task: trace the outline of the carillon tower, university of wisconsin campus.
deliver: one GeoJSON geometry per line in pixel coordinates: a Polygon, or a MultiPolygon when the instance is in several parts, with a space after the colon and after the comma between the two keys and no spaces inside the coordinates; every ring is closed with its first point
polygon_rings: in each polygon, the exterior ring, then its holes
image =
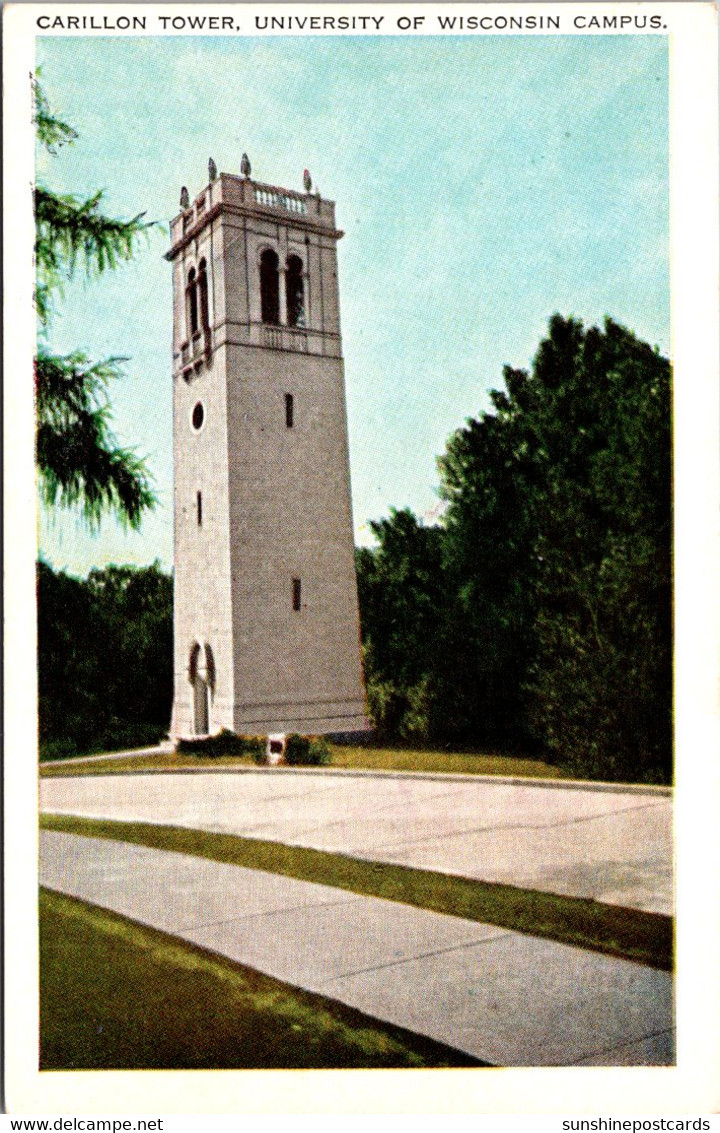
{"type": "Polygon", "coordinates": [[[367,729],[360,644],[339,307],[335,205],[314,192],[306,170],[303,194],[252,181],[249,159],[244,154],[240,176],[218,173],[211,159],[208,185],[192,202],[183,188],[180,213],[171,223],[174,308],[173,353],[174,423],[174,697],[171,733],[173,738],[210,734],[226,728],[240,734],[344,732],[367,729]]]}

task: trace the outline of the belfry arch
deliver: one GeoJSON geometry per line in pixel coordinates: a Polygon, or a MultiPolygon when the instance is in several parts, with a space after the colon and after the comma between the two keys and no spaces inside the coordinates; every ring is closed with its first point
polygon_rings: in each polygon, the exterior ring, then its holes
{"type": "Polygon", "coordinates": [[[279,288],[279,259],[277,253],[271,248],[267,248],[261,253],[260,264],[261,316],[263,324],[278,325],[280,321],[279,288]]]}
{"type": "Polygon", "coordinates": [[[198,301],[196,272],[194,268],[191,268],[188,274],[186,291],[188,336],[193,337],[198,331],[198,301]]]}
{"type": "Polygon", "coordinates": [[[287,325],[293,327],[303,327],[305,323],[303,264],[299,256],[292,254],[288,256],[285,276],[286,286],[286,299],[287,325]]]}

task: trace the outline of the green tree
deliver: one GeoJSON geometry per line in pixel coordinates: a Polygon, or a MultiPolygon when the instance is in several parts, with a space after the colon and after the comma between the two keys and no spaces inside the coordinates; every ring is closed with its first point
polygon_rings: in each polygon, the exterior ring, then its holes
{"type": "Polygon", "coordinates": [[[86,586],[82,581],[54,570],[41,560],[37,570],[39,738],[41,757],[72,755],[92,749],[94,740],[107,724],[107,705],[95,673],[95,658],[98,646],[96,609],[86,586]]]}
{"type": "MultiPolygon", "coordinates": [[[[449,739],[455,744],[526,750],[533,745],[525,709],[523,683],[532,654],[537,559],[533,552],[532,472],[521,431],[503,404],[503,394],[492,392],[496,412],[470,421],[449,440],[445,455],[440,458],[441,495],[449,504],[444,516],[445,534],[443,546],[448,590],[447,613],[436,657],[438,704],[449,739]]],[[[506,368],[505,382],[520,395],[517,378],[506,368]]]]}
{"type": "Polygon", "coordinates": [[[155,564],[149,567],[112,566],[92,571],[86,580],[73,578],[41,562],[38,566],[38,645],[40,748],[44,758],[155,742],[168,730],[172,696],[172,580],[155,564]]]}
{"type": "Polygon", "coordinates": [[[537,653],[529,683],[530,705],[550,751],[579,773],[618,779],[669,780],[672,768],[672,543],[671,370],[667,359],[608,318],[603,330],[556,318],[535,360],[533,376],[538,396],[534,408],[535,432],[545,440],[540,449],[545,489],[537,501],[538,548],[543,562],[538,584],[537,653]]]}
{"type": "Polygon", "coordinates": [[[532,735],[552,757],[582,774],[612,778],[667,779],[671,769],[671,494],[670,365],[657,351],[608,318],[602,330],[556,314],[536,354],[531,373],[505,368],[505,391],[493,393],[494,410],[455,433],[440,464],[443,497],[447,500],[445,553],[456,605],[444,653],[445,703],[455,724],[485,741],[493,737],[528,743],[532,735]]]}
{"type": "Polygon", "coordinates": [[[149,567],[115,566],[91,570],[87,580],[87,587],[94,600],[101,619],[103,639],[113,644],[98,660],[98,670],[117,719],[126,723],[136,719],[165,731],[169,725],[173,683],[172,580],[155,564],[149,567]]]}
{"type": "MultiPolygon", "coordinates": [[[[37,458],[42,498],[47,505],[79,506],[88,523],[97,526],[103,513],[110,510],[134,529],[139,526],[143,513],[157,502],[145,464],[133,451],[119,445],[112,431],[109,385],[122,374],[121,357],[92,362],[79,350],[63,356],[53,353],[47,340],[56,297],[78,269],[91,278],[132,257],[139,240],[150,226],[141,214],[129,220],[114,219],[101,213],[102,192],[85,199],[56,193],[39,181],[35,188],[35,219],[36,305],[40,330],[35,368],[37,427],[37,458]]],[[[34,82],[36,135],[40,146],[53,155],[61,145],[74,143],[77,137],[73,129],[54,115],[38,82],[34,82]]]]}
{"type": "Polygon", "coordinates": [[[387,739],[425,740],[429,737],[431,693],[427,679],[428,662],[441,625],[444,587],[442,575],[442,530],[437,527],[424,527],[409,509],[391,510],[389,517],[369,524],[379,544],[374,548],[360,548],[357,552],[358,589],[369,706],[377,731],[387,739]]]}

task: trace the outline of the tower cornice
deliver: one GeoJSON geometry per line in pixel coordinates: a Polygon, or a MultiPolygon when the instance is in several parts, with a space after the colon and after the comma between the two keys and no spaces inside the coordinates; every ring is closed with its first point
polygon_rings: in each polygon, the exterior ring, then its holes
{"type": "Polygon", "coordinates": [[[336,227],[334,217],[335,203],[316,194],[299,193],[277,186],[257,182],[248,178],[222,173],[200,193],[188,208],[181,211],[171,222],[171,247],[164,257],[171,262],[186,247],[218,216],[225,215],[257,220],[269,220],[300,231],[339,240],[345,233],[336,227]]]}

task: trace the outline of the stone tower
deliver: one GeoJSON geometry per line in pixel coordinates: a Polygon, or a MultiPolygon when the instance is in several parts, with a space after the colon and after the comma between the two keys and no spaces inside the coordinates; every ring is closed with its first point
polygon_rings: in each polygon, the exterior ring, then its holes
{"type": "Polygon", "coordinates": [[[300,193],[254,182],[245,156],[242,176],[217,174],[212,162],[208,186],[192,202],[183,188],[181,212],[171,223],[174,308],[173,332],[175,577],[173,737],[213,733],[223,728],[250,735],[283,732],[320,733],[362,730],[367,727],[359,634],[337,268],[337,240],[344,234],[336,228],[334,203],[309,192],[300,193]]]}

